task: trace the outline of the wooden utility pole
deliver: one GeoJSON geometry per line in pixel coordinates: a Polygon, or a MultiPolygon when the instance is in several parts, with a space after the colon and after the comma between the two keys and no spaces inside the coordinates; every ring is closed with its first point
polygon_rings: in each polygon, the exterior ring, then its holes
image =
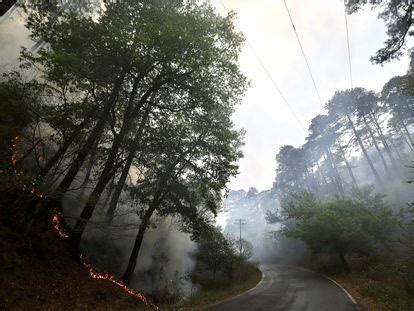
{"type": "Polygon", "coordinates": [[[242,225],[245,225],[247,223],[246,220],[242,219],[238,219],[236,220],[235,220],[234,224],[240,225],[239,226],[239,230],[240,234],[239,235],[239,245],[240,257],[242,254],[242,232],[241,234],[242,230],[241,231],[242,225]]]}

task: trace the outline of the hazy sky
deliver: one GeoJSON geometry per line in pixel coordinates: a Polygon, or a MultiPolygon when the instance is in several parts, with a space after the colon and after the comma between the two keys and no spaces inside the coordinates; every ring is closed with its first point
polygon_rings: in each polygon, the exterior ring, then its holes
{"type": "MultiPolygon", "coordinates": [[[[275,155],[283,144],[302,145],[306,135],[283,102],[270,80],[258,62],[249,46],[245,46],[241,58],[241,68],[251,81],[252,85],[243,102],[237,109],[233,119],[237,128],[244,128],[247,132],[245,139],[244,157],[240,162],[240,175],[233,179],[229,186],[232,190],[254,186],[261,190],[269,189],[274,181],[276,164],[275,155]]],[[[223,0],[224,5],[238,13],[237,26],[243,33],[282,91],[306,130],[312,118],[323,111],[314,89],[282,0],[223,0]]],[[[336,90],[350,88],[346,42],[346,36],[343,0],[286,0],[309,61],[315,80],[324,103],[331,98],[336,90]]],[[[386,38],[384,23],[377,19],[377,12],[368,8],[364,11],[348,16],[353,70],[354,86],[360,86],[378,91],[392,76],[404,74],[408,66],[408,58],[381,66],[371,64],[369,58],[381,47],[386,38]]],[[[220,13],[227,14],[219,0],[210,0],[220,13]]]]}

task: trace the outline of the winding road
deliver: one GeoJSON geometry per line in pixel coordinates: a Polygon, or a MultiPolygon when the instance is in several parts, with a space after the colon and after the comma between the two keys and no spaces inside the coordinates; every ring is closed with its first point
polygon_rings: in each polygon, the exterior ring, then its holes
{"type": "Polygon", "coordinates": [[[261,310],[296,311],[353,311],[360,310],[343,289],[331,281],[318,274],[295,267],[282,265],[270,265],[261,267],[263,274],[263,279],[257,286],[246,293],[207,309],[213,311],[257,311],[261,310]]]}

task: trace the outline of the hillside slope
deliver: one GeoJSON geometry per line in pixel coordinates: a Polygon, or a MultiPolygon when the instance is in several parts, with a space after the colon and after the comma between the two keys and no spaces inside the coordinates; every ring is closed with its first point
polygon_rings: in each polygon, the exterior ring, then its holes
{"type": "Polygon", "coordinates": [[[21,234],[17,234],[0,223],[0,303],[1,309],[12,310],[75,310],[143,310],[148,309],[139,299],[127,293],[121,288],[107,280],[97,280],[90,277],[88,270],[81,261],[71,255],[68,243],[59,236],[52,226],[45,232],[40,235],[23,238],[21,234]]]}

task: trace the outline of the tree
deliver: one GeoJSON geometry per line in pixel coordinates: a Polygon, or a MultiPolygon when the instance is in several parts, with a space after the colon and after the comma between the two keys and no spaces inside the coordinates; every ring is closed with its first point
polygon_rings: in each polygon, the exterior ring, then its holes
{"type": "Polygon", "coordinates": [[[199,215],[207,211],[216,215],[220,205],[221,192],[232,175],[236,174],[237,170],[236,162],[241,154],[239,150],[240,145],[239,132],[231,130],[230,111],[221,106],[223,108],[207,111],[198,120],[193,113],[187,124],[183,121],[170,123],[161,122],[162,126],[159,130],[167,134],[153,135],[158,138],[155,144],[147,147],[147,157],[144,161],[145,165],[145,172],[136,187],[135,196],[140,209],[139,213],[141,221],[134,245],[131,253],[128,265],[123,277],[124,282],[128,284],[133,274],[146,229],[150,226],[153,214],[158,213],[165,216],[171,214],[191,219],[200,219],[199,215]]]}
{"type": "MultiPolygon", "coordinates": [[[[95,152],[91,146],[97,146],[101,151],[94,167],[98,178],[76,225],[72,239],[74,246],[78,245],[83,232],[110,180],[117,179],[108,214],[110,218],[116,208],[116,204],[124,186],[128,170],[135,165],[134,161],[142,156],[146,131],[157,126],[157,122],[181,122],[173,115],[183,110],[198,112],[209,110],[208,105],[217,103],[214,109],[223,109],[227,115],[243,93],[246,86],[245,79],[238,70],[237,59],[243,39],[234,29],[233,23],[234,15],[223,18],[216,15],[211,7],[206,4],[199,5],[193,2],[171,1],[138,2],[128,1],[120,3],[107,3],[104,11],[97,16],[82,16],[71,11],[59,13],[59,19],[55,18],[56,12],[45,10],[34,11],[27,24],[32,31],[32,38],[43,38],[48,44],[48,48],[40,50],[36,56],[24,50],[24,66],[40,68],[45,80],[51,85],[56,85],[61,89],[56,113],[50,115],[48,122],[56,132],[57,150],[53,155],[46,157],[45,165],[40,169],[39,180],[44,186],[53,175],[52,168],[56,171],[61,164],[67,165],[53,194],[59,201],[69,189],[82,169],[87,158],[93,159],[95,152]],[[63,124],[58,120],[71,120],[63,124]]],[[[33,200],[31,206],[35,206],[38,200],[33,200]]]]}
{"type": "Polygon", "coordinates": [[[380,245],[388,242],[395,226],[395,219],[382,194],[374,194],[372,188],[353,189],[349,196],[343,197],[337,196],[328,201],[319,201],[309,192],[296,193],[293,200],[283,207],[283,214],[286,221],[294,221],[294,226],[285,227],[282,232],[286,236],[301,239],[308,245],[311,250],[317,253],[329,253],[338,255],[346,271],[350,271],[346,256],[350,254],[357,254],[367,256],[376,251],[380,245]]]}
{"type": "MultiPolygon", "coordinates": [[[[0,157],[0,171],[6,174],[13,174],[13,165],[18,163],[12,163],[13,155],[13,142],[17,136],[20,141],[24,138],[28,138],[25,142],[30,142],[26,129],[33,122],[40,118],[35,112],[40,110],[42,105],[41,94],[42,85],[34,81],[25,82],[22,77],[18,72],[13,72],[9,74],[4,74],[0,79],[0,146],[1,150],[0,157]]],[[[16,161],[22,162],[27,155],[33,150],[31,145],[27,150],[24,151],[25,155],[21,155],[16,161]]]]}
{"type": "Polygon", "coordinates": [[[406,45],[408,35],[412,35],[411,29],[413,22],[412,16],[413,10],[413,5],[412,1],[402,0],[389,0],[385,1],[377,0],[346,0],[345,3],[348,13],[354,13],[369,3],[373,7],[377,7],[382,10],[378,17],[386,22],[388,39],[385,42],[385,47],[379,50],[371,59],[372,62],[379,64],[396,59],[402,56],[406,45]]]}
{"type": "MultiPolygon", "coordinates": [[[[343,151],[340,140],[341,136],[339,133],[340,123],[332,121],[335,119],[329,115],[319,115],[312,119],[306,144],[308,147],[316,157],[313,161],[318,162],[323,155],[326,158],[325,163],[327,164],[329,175],[333,177],[337,192],[343,194],[344,190],[343,180],[338,169],[338,162],[332,151],[332,150],[337,143],[342,151],[343,151]]],[[[348,165],[348,171],[350,168],[348,163],[348,165]]],[[[346,158],[344,158],[346,163],[346,158]]]]}
{"type": "Polygon", "coordinates": [[[287,202],[291,194],[302,188],[308,189],[309,192],[311,189],[307,179],[307,170],[304,150],[300,148],[296,148],[290,145],[286,145],[281,147],[276,157],[276,160],[278,164],[276,172],[277,176],[273,187],[278,195],[280,202],[287,202]]]}
{"type": "MultiPolygon", "coordinates": [[[[194,258],[196,263],[194,270],[191,276],[193,282],[200,285],[205,289],[215,289],[226,286],[232,283],[235,276],[235,270],[243,264],[243,260],[238,255],[239,250],[234,246],[234,242],[230,239],[223,235],[219,228],[210,226],[205,228],[198,242],[198,247],[194,254],[194,258]]],[[[245,270],[241,273],[244,277],[248,276],[248,271],[245,270]]]]}
{"type": "Polygon", "coordinates": [[[396,77],[389,80],[384,86],[381,93],[381,99],[385,104],[388,112],[390,112],[392,116],[389,120],[388,125],[390,129],[406,140],[410,148],[413,148],[414,144],[411,134],[408,129],[409,125],[414,124],[414,101],[409,87],[412,77],[408,76],[396,77]]]}
{"type": "Polygon", "coordinates": [[[252,243],[247,240],[243,238],[241,240],[236,238],[234,238],[232,239],[233,249],[234,253],[237,254],[237,252],[239,256],[245,260],[248,260],[253,254],[253,247],[252,243]]]}
{"type": "Polygon", "coordinates": [[[374,165],[372,160],[368,153],[367,148],[363,141],[363,137],[361,131],[358,130],[354,120],[355,113],[356,111],[355,107],[355,103],[358,99],[358,92],[354,90],[348,90],[346,91],[336,92],[332,99],[326,104],[328,110],[328,114],[332,117],[333,122],[337,123],[339,125],[345,130],[350,130],[370,167],[372,171],[377,182],[381,185],[383,184],[382,180],[377,170],[374,165]]]}

